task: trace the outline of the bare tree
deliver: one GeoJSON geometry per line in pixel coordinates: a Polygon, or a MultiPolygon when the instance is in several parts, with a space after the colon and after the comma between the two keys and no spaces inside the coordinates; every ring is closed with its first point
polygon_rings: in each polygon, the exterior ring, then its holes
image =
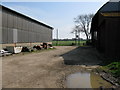
{"type": "Polygon", "coordinates": [[[83,28],[79,31],[84,32],[86,36],[87,40],[89,39],[90,36],[90,25],[91,25],[91,22],[94,15],[94,14],[85,14],[85,15],[80,15],[75,18],[74,19],[75,24],[77,25],[75,27],[79,29],[79,28],[83,28]],[[77,26],[77,27],[76,27],[77,26]]]}

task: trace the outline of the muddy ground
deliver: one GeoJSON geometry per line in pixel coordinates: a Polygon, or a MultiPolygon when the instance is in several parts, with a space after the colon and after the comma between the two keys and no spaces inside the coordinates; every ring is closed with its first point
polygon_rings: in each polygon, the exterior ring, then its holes
{"type": "Polygon", "coordinates": [[[90,47],[78,47],[80,48],[73,46],[59,46],[54,48],[57,48],[53,50],[44,51],[37,53],[33,53],[22,55],[21,54],[4,57],[3,56],[2,63],[2,87],[5,88],[64,88],[66,87],[65,82],[65,77],[69,74],[76,72],[79,72],[82,68],[82,70],[85,69],[96,68],[101,62],[99,55],[95,49],[90,47]],[[63,64],[66,63],[67,65],[63,64]],[[79,65],[76,64],[79,63],[79,65]]]}

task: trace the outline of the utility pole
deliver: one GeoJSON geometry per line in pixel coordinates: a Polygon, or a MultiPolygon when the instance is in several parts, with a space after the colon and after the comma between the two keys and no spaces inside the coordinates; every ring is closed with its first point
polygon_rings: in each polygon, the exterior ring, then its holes
{"type": "Polygon", "coordinates": [[[77,36],[77,31],[75,31],[75,45],[77,45],[77,38],[78,34],[77,36]]]}
{"type": "Polygon", "coordinates": [[[79,32],[78,38],[79,40],[79,46],[80,44],[80,30],[79,32]]]}
{"type": "Polygon", "coordinates": [[[56,47],[58,44],[58,29],[56,29],[56,36],[57,40],[56,43],[56,47]]]}

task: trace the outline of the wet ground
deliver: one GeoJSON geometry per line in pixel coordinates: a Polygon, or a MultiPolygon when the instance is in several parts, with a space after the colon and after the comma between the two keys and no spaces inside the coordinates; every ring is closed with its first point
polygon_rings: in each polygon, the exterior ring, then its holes
{"type": "MultiPolygon", "coordinates": [[[[21,55],[21,54],[5,57],[2,58],[2,87],[5,88],[66,88],[66,79],[68,76],[69,75],[74,73],[79,72],[82,70],[84,71],[86,70],[90,70],[94,68],[98,67],[101,62],[101,60],[99,57],[99,55],[95,49],[90,47],[83,47],[79,48],[74,46],[59,46],[55,48],[57,49],[45,51],[40,52],[21,55]],[[80,63],[79,64],[79,65],[76,64],[80,63]]],[[[88,76],[90,75],[88,74],[87,74],[88,76]]]]}
{"type": "Polygon", "coordinates": [[[112,84],[106,81],[97,74],[93,72],[84,71],[80,71],[82,72],[78,72],[73,74],[68,75],[67,79],[66,80],[66,84],[67,88],[109,88],[113,85],[112,84]]]}

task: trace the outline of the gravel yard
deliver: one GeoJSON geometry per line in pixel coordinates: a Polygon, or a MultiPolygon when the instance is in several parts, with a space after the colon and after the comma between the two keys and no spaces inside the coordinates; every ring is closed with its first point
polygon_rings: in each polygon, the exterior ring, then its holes
{"type": "Polygon", "coordinates": [[[5,88],[61,88],[66,87],[65,82],[65,77],[70,74],[75,72],[79,72],[82,69],[96,68],[99,63],[101,63],[99,56],[94,48],[88,47],[90,48],[80,48],[73,46],[56,46],[54,50],[48,50],[40,52],[27,54],[23,55],[21,54],[3,57],[2,60],[2,87],[5,88]],[[80,64],[81,65],[65,65],[64,63],[70,64],[69,63],[69,62],[73,64],[74,61],[80,64]]]}

